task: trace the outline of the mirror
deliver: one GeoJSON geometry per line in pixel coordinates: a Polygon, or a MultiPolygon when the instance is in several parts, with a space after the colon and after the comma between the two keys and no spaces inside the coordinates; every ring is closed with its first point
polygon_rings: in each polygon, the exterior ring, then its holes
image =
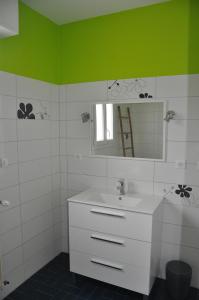
{"type": "Polygon", "coordinates": [[[145,103],[141,102],[137,103],[98,103],[93,105],[92,139],[92,154],[97,155],[110,156],[129,157],[153,159],[163,159],[164,149],[164,123],[163,119],[164,115],[164,102],[150,102],[145,103]]]}

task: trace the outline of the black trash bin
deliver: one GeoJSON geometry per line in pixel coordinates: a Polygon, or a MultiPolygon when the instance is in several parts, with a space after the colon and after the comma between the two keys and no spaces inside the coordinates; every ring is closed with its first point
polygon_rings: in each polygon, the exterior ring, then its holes
{"type": "Polygon", "coordinates": [[[167,263],[166,268],[166,284],[168,292],[173,300],[183,300],[187,298],[189,291],[191,280],[192,274],[192,270],[190,266],[186,263],[181,261],[174,260],[167,263]]]}

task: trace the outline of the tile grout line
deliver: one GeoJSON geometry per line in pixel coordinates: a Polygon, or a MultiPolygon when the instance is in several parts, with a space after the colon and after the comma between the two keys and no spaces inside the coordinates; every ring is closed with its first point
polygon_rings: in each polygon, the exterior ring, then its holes
{"type": "MultiPolygon", "coordinates": [[[[21,189],[20,178],[19,161],[19,142],[18,123],[18,119],[16,116],[16,126],[17,150],[17,159],[18,177],[18,187],[19,199],[20,217],[20,222],[21,238],[22,238],[20,246],[22,250],[22,260],[23,266],[24,264],[24,249],[22,245],[22,244],[24,240],[23,231],[22,214],[21,197],[21,189]]],[[[19,77],[15,76],[16,86],[16,113],[17,115],[18,104],[18,100],[17,102],[18,96],[18,78],[19,77]]],[[[25,273],[24,266],[23,267],[23,282],[25,278],[25,273]]]]}

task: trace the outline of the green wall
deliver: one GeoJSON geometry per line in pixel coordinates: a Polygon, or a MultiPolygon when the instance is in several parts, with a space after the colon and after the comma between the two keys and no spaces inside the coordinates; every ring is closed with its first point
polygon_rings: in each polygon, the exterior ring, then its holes
{"type": "Polygon", "coordinates": [[[61,27],[62,35],[61,48],[62,54],[61,73],[62,83],[102,80],[107,79],[139,77],[169,75],[183,74],[188,73],[188,33],[189,11],[189,0],[172,0],[172,1],[110,15],[95,18],[65,25],[61,27]]]}
{"type": "Polygon", "coordinates": [[[189,24],[189,72],[190,74],[194,74],[199,73],[199,0],[190,0],[190,5],[189,24]]]}
{"type": "Polygon", "coordinates": [[[9,72],[37,79],[55,83],[60,83],[60,66],[59,62],[60,44],[60,28],[55,24],[46,18],[37,13],[28,7],[20,3],[19,7],[20,19],[19,30],[20,28],[20,34],[16,36],[0,40],[0,70],[9,72]]]}
{"type": "Polygon", "coordinates": [[[60,26],[55,24],[20,2],[20,35],[0,40],[0,70],[55,83],[70,83],[122,78],[141,77],[195,73],[199,73],[199,39],[198,35],[199,21],[199,0],[173,0],[159,4],[86,20],[60,26]]]}

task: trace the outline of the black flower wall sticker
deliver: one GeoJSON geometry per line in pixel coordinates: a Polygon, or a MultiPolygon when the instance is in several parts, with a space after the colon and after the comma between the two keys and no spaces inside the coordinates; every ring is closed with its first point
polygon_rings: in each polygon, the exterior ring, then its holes
{"type": "Polygon", "coordinates": [[[141,98],[153,98],[153,96],[148,94],[149,93],[140,93],[139,96],[141,98]]]}
{"type": "Polygon", "coordinates": [[[25,104],[21,102],[19,105],[19,108],[21,109],[18,109],[17,114],[18,119],[35,119],[35,115],[32,113],[33,109],[33,107],[31,103],[27,103],[25,106],[25,104]]]}
{"type": "Polygon", "coordinates": [[[190,193],[192,190],[192,188],[186,185],[178,185],[178,189],[175,190],[175,192],[177,195],[181,195],[179,196],[183,198],[185,197],[186,198],[190,198],[190,193]]]}

